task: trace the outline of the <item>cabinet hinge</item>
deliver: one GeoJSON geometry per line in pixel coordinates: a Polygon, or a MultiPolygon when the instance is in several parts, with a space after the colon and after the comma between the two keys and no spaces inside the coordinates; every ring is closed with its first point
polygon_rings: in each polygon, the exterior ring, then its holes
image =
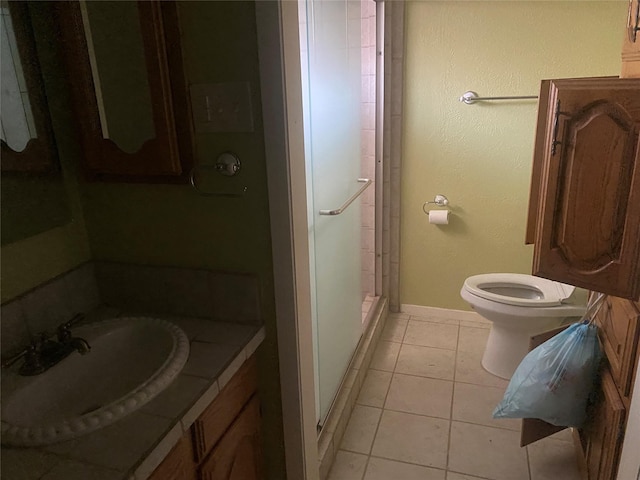
{"type": "Polygon", "coordinates": [[[558,141],[557,138],[559,127],[559,119],[560,115],[569,116],[569,112],[562,112],[560,109],[560,99],[557,99],[556,104],[554,117],[553,132],[553,137],[551,147],[551,155],[554,157],[557,151],[557,146],[562,144],[562,142],[558,141]]]}

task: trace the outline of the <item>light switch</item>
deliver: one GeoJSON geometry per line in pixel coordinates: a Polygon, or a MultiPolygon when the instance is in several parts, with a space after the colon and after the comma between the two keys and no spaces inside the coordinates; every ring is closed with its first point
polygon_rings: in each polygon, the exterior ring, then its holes
{"type": "Polygon", "coordinates": [[[196,132],[254,132],[252,110],[250,82],[229,82],[227,83],[203,84],[195,84],[190,86],[192,107],[196,132]]]}

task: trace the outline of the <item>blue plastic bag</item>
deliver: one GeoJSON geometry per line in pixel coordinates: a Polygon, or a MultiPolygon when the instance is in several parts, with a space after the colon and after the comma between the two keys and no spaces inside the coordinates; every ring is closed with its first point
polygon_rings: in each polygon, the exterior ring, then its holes
{"type": "Polygon", "coordinates": [[[587,402],[594,386],[601,357],[597,336],[597,327],[586,322],[574,324],[528,353],[516,370],[512,377],[502,400],[493,412],[493,418],[538,418],[554,425],[579,427],[585,419],[587,402]]]}

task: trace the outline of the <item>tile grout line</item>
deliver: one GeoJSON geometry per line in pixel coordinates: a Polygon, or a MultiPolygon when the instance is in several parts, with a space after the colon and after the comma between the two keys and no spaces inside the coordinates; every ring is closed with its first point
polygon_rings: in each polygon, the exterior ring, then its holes
{"type": "MultiPolygon", "coordinates": [[[[456,348],[454,356],[453,381],[453,385],[451,401],[450,409],[449,428],[447,444],[447,456],[446,465],[447,471],[449,468],[450,458],[451,442],[453,418],[453,410],[456,388],[456,373],[457,367],[458,351],[460,340],[460,326],[458,326],[458,329],[456,341],[456,348]]],[[[448,477],[448,473],[446,476],[448,477]]]]}
{"type": "Polygon", "coordinates": [[[529,477],[529,480],[533,479],[532,478],[531,468],[531,464],[528,447],[524,447],[525,449],[525,453],[527,461],[527,469],[529,477]]]}
{"type": "MultiPolygon", "coordinates": [[[[385,411],[385,407],[388,396],[395,371],[396,366],[398,361],[400,350],[401,349],[408,325],[409,320],[407,320],[407,325],[405,325],[397,356],[394,363],[393,369],[391,373],[391,378],[389,384],[386,389],[383,402],[382,401],[381,413],[377,423],[371,444],[369,448],[369,458],[371,454],[378,434],[381,421],[385,411]]],[[[368,459],[367,464],[368,466],[368,459]]]]}

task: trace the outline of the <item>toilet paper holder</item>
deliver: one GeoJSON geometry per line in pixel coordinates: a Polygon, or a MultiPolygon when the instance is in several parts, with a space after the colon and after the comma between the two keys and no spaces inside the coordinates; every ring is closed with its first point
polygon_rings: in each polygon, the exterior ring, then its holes
{"type": "Polygon", "coordinates": [[[441,207],[444,207],[449,205],[449,201],[445,195],[438,194],[434,197],[434,201],[428,201],[423,204],[423,212],[428,215],[428,210],[426,210],[427,205],[432,204],[434,204],[441,207]]]}

